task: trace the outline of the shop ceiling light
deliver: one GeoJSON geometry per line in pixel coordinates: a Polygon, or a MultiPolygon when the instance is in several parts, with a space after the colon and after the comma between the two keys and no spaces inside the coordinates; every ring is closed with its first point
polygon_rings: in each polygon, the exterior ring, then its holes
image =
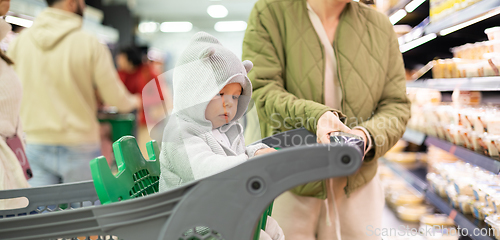
{"type": "Polygon", "coordinates": [[[448,28],[444,29],[439,32],[439,35],[444,36],[453,32],[461,29],[476,23],[482,21],[486,19],[494,16],[500,14],[500,8],[497,8],[485,14],[478,17],[465,22],[448,28]]]}
{"type": "Polygon", "coordinates": [[[33,25],[33,21],[31,20],[21,18],[13,16],[6,16],[5,21],[9,23],[17,25],[28,28],[32,26],[33,25]]]}
{"type": "Polygon", "coordinates": [[[153,33],[158,31],[158,26],[159,24],[155,22],[143,22],[138,25],[139,32],[144,33],[153,33]]]}
{"type": "Polygon", "coordinates": [[[212,5],[207,8],[207,13],[213,18],[223,18],[227,16],[228,14],[228,10],[222,5],[212,5]]]}
{"type": "Polygon", "coordinates": [[[163,32],[188,32],[192,30],[193,26],[191,22],[163,22],[160,26],[160,31],[163,32]]]}
{"type": "Polygon", "coordinates": [[[231,32],[242,31],[246,30],[247,24],[245,21],[220,21],[215,24],[214,29],[219,32],[231,32]]]}
{"type": "Polygon", "coordinates": [[[405,8],[406,12],[410,13],[411,12],[412,12],[423,3],[427,0],[414,0],[412,1],[408,4],[407,4],[405,8]]]}
{"type": "Polygon", "coordinates": [[[414,48],[432,40],[436,38],[438,36],[434,33],[432,33],[419,38],[405,44],[401,45],[400,48],[401,53],[407,52],[408,51],[414,48]]]}
{"type": "Polygon", "coordinates": [[[390,22],[394,25],[395,24],[405,17],[407,14],[405,10],[403,9],[401,9],[399,10],[389,17],[390,22]]]}

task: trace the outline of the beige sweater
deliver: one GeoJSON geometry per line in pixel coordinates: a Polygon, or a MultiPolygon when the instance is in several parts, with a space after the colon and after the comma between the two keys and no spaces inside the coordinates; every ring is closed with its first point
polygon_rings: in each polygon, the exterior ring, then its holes
{"type": "MultiPolygon", "coordinates": [[[[17,127],[18,133],[19,135],[21,133],[20,126],[18,127],[19,110],[21,102],[22,89],[21,84],[17,76],[11,67],[2,59],[0,59],[0,190],[29,187],[18,160],[16,156],[5,142],[6,138],[15,135],[17,127]]],[[[0,40],[6,35],[10,28],[6,22],[0,17],[0,40]]],[[[0,200],[0,209],[17,206],[14,201],[10,201],[0,200]]]]}
{"type": "Polygon", "coordinates": [[[21,107],[21,118],[27,137],[27,143],[33,143],[55,145],[69,145],[95,143],[99,143],[99,126],[96,116],[97,110],[96,91],[101,96],[105,103],[116,106],[121,113],[131,111],[137,104],[137,100],[130,95],[120,80],[114,67],[110,51],[92,35],[81,30],[82,18],[74,13],[52,8],[47,8],[37,17],[32,27],[22,32],[14,42],[9,46],[8,55],[16,63],[14,67],[22,82],[24,90],[21,107]]]}

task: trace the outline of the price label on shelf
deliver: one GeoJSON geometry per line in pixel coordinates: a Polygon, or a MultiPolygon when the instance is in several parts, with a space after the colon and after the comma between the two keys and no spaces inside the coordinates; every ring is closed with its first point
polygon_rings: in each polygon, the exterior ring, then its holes
{"type": "Polygon", "coordinates": [[[452,209],[448,217],[450,217],[448,218],[454,221],[457,215],[457,211],[454,209],[452,209]]]}
{"type": "Polygon", "coordinates": [[[456,146],[454,145],[453,144],[450,148],[449,152],[450,154],[454,154],[456,150],[456,146]]]}

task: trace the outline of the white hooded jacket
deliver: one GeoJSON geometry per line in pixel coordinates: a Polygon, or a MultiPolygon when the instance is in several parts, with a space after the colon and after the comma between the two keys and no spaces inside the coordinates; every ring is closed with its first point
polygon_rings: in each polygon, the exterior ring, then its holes
{"type": "Polygon", "coordinates": [[[200,32],[194,35],[187,48],[181,56],[174,71],[173,78],[173,110],[164,132],[160,160],[161,168],[160,191],[171,189],[197,179],[207,177],[235,166],[253,157],[256,151],[268,147],[264,144],[257,144],[245,147],[242,126],[237,122],[245,113],[251,98],[252,88],[251,83],[247,76],[247,72],[252,68],[252,63],[248,61],[241,62],[235,54],[223,47],[216,38],[204,32],[200,32]],[[230,83],[239,83],[242,87],[242,93],[239,99],[236,115],[229,123],[217,129],[221,134],[225,134],[229,140],[231,146],[218,142],[212,131],[212,123],[205,118],[205,111],[210,100],[223,88],[230,83]]]}

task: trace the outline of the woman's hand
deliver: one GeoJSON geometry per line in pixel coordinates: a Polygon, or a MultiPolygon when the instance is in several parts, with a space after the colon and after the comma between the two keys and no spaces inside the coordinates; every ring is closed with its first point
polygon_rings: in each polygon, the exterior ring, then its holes
{"type": "Polygon", "coordinates": [[[254,156],[262,155],[265,154],[277,151],[276,149],[272,148],[262,148],[264,149],[260,149],[255,152],[254,156]]]}
{"type": "Polygon", "coordinates": [[[339,132],[337,131],[345,132],[349,132],[352,130],[340,121],[339,117],[332,112],[328,111],[323,114],[318,121],[317,126],[317,133],[316,131],[317,138],[317,142],[320,143],[330,143],[330,134],[333,132],[339,132]]]}
{"type": "Polygon", "coordinates": [[[364,148],[366,152],[367,143],[368,145],[368,140],[366,135],[364,131],[357,129],[353,129],[349,131],[349,133],[359,136],[364,140],[364,148]]]}

